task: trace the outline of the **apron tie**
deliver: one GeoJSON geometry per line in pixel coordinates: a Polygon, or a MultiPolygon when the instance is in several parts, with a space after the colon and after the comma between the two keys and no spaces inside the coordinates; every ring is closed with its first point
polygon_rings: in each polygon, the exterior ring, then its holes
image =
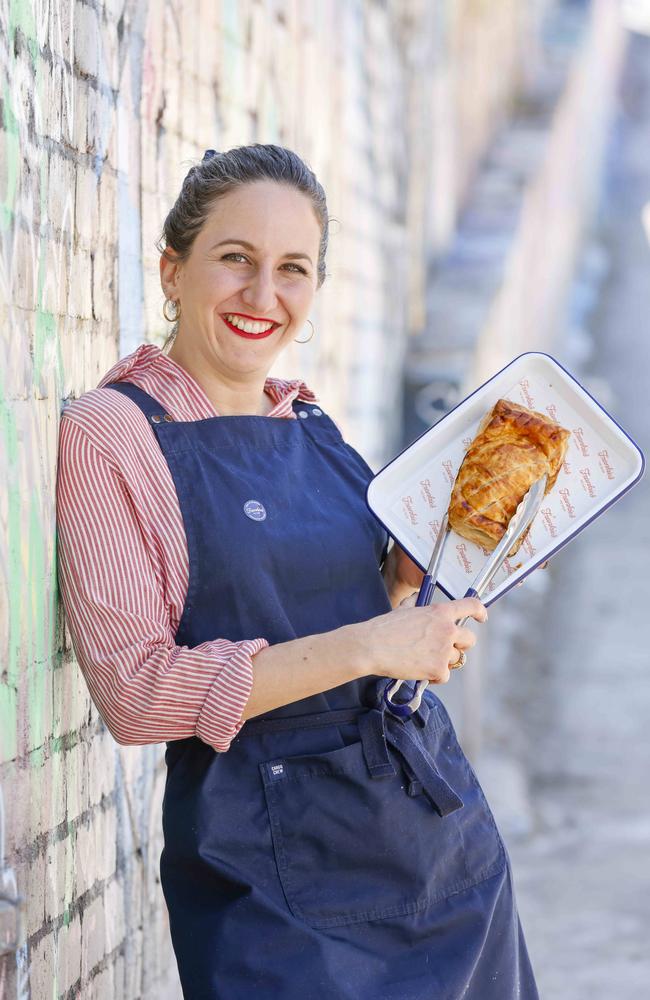
{"type": "Polygon", "coordinates": [[[385,713],[379,709],[373,709],[359,715],[357,722],[365,759],[370,774],[372,778],[387,776],[394,776],[396,772],[389,755],[384,722],[385,713]]]}
{"type": "MultiPolygon", "coordinates": [[[[445,817],[463,806],[462,800],[439,772],[432,757],[416,739],[408,722],[403,722],[385,711],[384,705],[361,714],[357,719],[365,760],[372,779],[395,775],[396,771],[389,752],[389,746],[395,750],[403,760],[410,779],[408,794],[412,796],[424,792],[440,816],[445,817]]],[[[420,725],[426,724],[430,709],[423,700],[418,721],[420,725]]]]}
{"type": "Polygon", "coordinates": [[[441,817],[445,817],[463,806],[462,800],[439,772],[433,759],[427,751],[414,737],[408,727],[389,715],[386,735],[388,741],[402,757],[427,796],[441,817]]]}

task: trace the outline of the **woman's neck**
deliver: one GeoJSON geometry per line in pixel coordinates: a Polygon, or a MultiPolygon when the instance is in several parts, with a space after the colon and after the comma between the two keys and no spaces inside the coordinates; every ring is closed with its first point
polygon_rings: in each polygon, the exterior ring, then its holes
{"type": "Polygon", "coordinates": [[[265,377],[241,383],[228,380],[203,366],[194,364],[184,353],[179,344],[174,344],[168,353],[168,357],[192,376],[202,389],[217,413],[223,416],[254,415],[267,415],[275,404],[264,391],[265,377]]]}

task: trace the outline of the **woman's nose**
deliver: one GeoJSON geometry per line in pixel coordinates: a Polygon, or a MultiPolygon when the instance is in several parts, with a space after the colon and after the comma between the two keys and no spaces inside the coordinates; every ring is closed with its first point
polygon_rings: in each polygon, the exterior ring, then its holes
{"type": "Polygon", "coordinates": [[[277,293],[272,271],[260,267],[251,277],[242,293],[242,298],[251,308],[260,314],[271,311],[277,305],[277,293]]]}

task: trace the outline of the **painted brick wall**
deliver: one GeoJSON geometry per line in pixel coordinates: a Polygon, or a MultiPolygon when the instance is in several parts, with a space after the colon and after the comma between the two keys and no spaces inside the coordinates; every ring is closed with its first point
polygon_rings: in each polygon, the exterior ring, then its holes
{"type": "MultiPolygon", "coordinates": [[[[0,897],[25,899],[23,944],[0,958],[1,998],[173,998],[179,995],[157,872],[164,773],[161,747],[118,748],[100,722],[75,662],[57,601],[53,504],[58,420],[63,403],[94,385],[115,359],[146,339],[162,342],[164,331],[154,242],[188,165],[207,146],[223,149],[251,141],[275,141],[300,151],[324,182],[333,216],[329,277],[315,313],[316,339],[284,358],[278,373],[304,376],[371,461],[378,462],[393,448],[404,346],[424,294],[420,260],[423,246],[444,246],[480,154],[507,110],[533,29],[516,2],[349,0],[192,0],[171,2],[136,0],[6,0],[0,7],[0,465],[4,488],[0,500],[0,897]],[[503,71],[491,80],[488,69],[495,45],[499,46],[503,71]]],[[[0,898],[0,948],[12,935],[13,909],[0,898]]]]}

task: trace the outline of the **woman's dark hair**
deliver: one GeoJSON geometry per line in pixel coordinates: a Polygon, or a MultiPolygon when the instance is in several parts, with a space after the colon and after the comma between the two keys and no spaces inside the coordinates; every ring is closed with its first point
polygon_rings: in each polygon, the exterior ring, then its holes
{"type": "Polygon", "coordinates": [[[271,180],[290,186],[303,193],[311,200],[321,231],[317,271],[317,287],[321,286],[325,278],[325,260],[328,242],[329,222],[325,193],[314,174],[297,154],[287,148],[275,145],[257,143],[238,147],[225,152],[206,150],[201,162],[191,168],[184,179],[180,194],[165,220],[161,237],[156,246],[161,253],[166,255],[167,248],[173,249],[177,258],[186,259],[216,200],[242,185],[263,180],[271,180]]]}

